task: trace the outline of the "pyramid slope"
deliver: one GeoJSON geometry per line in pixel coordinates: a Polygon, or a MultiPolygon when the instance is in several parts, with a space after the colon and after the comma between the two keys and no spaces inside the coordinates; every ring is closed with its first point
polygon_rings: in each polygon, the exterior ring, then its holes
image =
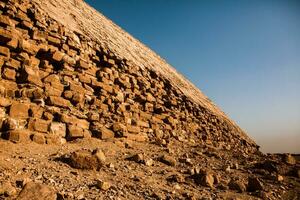
{"type": "Polygon", "coordinates": [[[95,137],[102,140],[126,138],[132,140],[166,145],[173,140],[195,144],[205,144],[231,151],[238,151],[248,154],[258,151],[258,146],[232,121],[199,90],[159,56],[81,0],[48,0],[44,1],[38,0],[31,1],[25,0],[9,0],[1,3],[0,30],[0,67],[1,71],[0,80],[0,132],[2,138],[16,142],[24,139],[44,144],[56,143],[61,144],[81,138],[95,137]]]}
{"type": "Polygon", "coordinates": [[[34,0],[42,10],[46,12],[54,19],[66,26],[71,30],[84,34],[90,38],[100,43],[102,47],[107,48],[117,56],[131,61],[137,66],[154,70],[159,74],[160,74],[170,81],[172,85],[182,91],[185,95],[198,104],[210,111],[214,115],[219,116],[233,126],[238,134],[244,139],[253,144],[256,143],[250,138],[231,120],[211,101],[196,87],[189,81],[185,77],[180,74],[162,58],[150,49],[122,29],[83,1],[79,0],[34,0]]]}

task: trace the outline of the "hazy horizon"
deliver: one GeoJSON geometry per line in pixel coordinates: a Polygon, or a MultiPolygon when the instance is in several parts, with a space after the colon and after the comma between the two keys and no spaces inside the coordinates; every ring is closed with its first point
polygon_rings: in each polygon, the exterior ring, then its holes
{"type": "Polygon", "coordinates": [[[263,152],[281,152],[300,153],[300,1],[294,0],[267,0],[263,1],[257,0],[221,1],[215,0],[209,1],[189,0],[185,1],[175,0],[154,0],[150,1],[142,0],[86,0],[86,2],[95,8],[160,55],[198,87],[232,119],[252,138],[260,145],[263,152]]]}

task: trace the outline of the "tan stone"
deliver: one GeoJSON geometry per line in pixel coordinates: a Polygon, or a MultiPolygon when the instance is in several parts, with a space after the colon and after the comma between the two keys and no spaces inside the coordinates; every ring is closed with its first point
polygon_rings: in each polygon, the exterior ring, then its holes
{"type": "Polygon", "coordinates": [[[51,105],[57,106],[60,107],[68,108],[72,106],[72,103],[71,105],[70,101],[67,100],[60,97],[52,96],[51,95],[48,99],[48,103],[51,105]]]}
{"type": "Polygon", "coordinates": [[[38,51],[39,49],[37,45],[35,44],[34,43],[32,40],[21,39],[19,42],[19,48],[31,55],[35,55],[38,51]]]}
{"type": "Polygon", "coordinates": [[[66,137],[66,124],[57,122],[52,122],[50,125],[49,130],[50,134],[52,134],[62,137],[66,137]]]}
{"type": "Polygon", "coordinates": [[[127,133],[123,136],[125,137],[129,140],[139,142],[144,142],[148,141],[148,137],[147,134],[143,133],[142,135],[142,133],[138,134],[133,134],[127,133]]]}
{"type": "Polygon", "coordinates": [[[137,126],[127,125],[127,130],[128,132],[133,134],[137,134],[141,132],[140,127],[137,126]]]}
{"type": "Polygon", "coordinates": [[[57,195],[55,191],[50,187],[40,183],[28,182],[24,187],[17,198],[19,200],[42,200],[40,199],[47,200],[55,200],[57,199],[57,195]]]}
{"type": "Polygon", "coordinates": [[[46,144],[46,139],[44,134],[40,133],[34,133],[32,137],[32,141],[39,144],[46,144]]]}
{"type": "Polygon", "coordinates": [[[114,138],[115,135],[114,132],[105,127],[102,127],[99,132],[97,136],[95,136],[103,140],[108,139],[114,138]]]}
{"type": "Polygon", "coordinates": [[[11,41],[8,41],[6,45],[7,45],[7,47],[14,50],[15,48],[16,50],[19,45],[19,38],[15,37],[13,37],[9,40],[11,41]]]}
{"type": "Polygon", "coordinates": [[[71,140],[79,138],[83,138],[84,136],[84,129],[81,128],[75,125],[68,125],[68,133],[67,137],[70,141],[71,140]]]}
{"type": "Polygon", "coordinates": [[[12,26],[12,23],[9,17],[4,15],[0,15],[0,25],[5,26],[12,26]]]}
{"type": "Polygon", "coordinates": [[[29,121],[28,126],[29,130],[31,130],[41,132],[47,133],[50,125],[50,121],[43,120],[41,119],[37,119],[31,118],[29,121]]]}
{"type": "Polygon", "coordinates": [[[13,37],[12,33],[10,31],[6,30],[1,27],[0,28],[0,41],[4,42],[8,42],[11,41],[11,40],[13,37]]]}
{"type": "Polygon", "coordinates": [[[10,52],[9,48],[1,46],[0,47],[0,55],[3,55],[8,58],[10,57],[10,52]]]}
{"type": "Polygon", "coordinates": [[[87,129],[88,131],[90,123],[87,120],[83,119],[78,119],[77,117],[71,116],[67,114],[62,114],[60,117],[61,122],[62,122],[73,125],[77,126],[83,129],[87,129]]]}
{"type": "Polygon", "coordinates": [[[77,63],[77,67],[79,67],[85,69],[89,69],[89,67],[90,67],[88,63],[82,60],[79,60],[77,63]]]}
{"type": "Polygon", "coordinates": [[[13,118],[28,118],[28,113],[30,106],[28,103],[24,103],[14,102],[10,107],[9,116],[13,118]]]}
{"type": "Polygon", "coordinates": [[[25,130],[11,130],[7,132],[7,139],[11,141],[16,143],[19,142],[26,142],[30,141],[30,132],[29,132],[25,130]]]}
{"type": "Polygon", "coordinates": [[[7,66],[11,68],[18,69],[21,67],[21,62],[12,58],[10,58],[5,64],[5,66],[7,66]]]}
{"type": "Polygon", "coordinates": [[[0,96],[0,106],[5,107],[7,107],[11,105],[12,103],[10,99],[3,97],[0,96]]]}
{"type": "Polygon", "coordinates": [[[9,80],[14,80],[12,81],[16,80],[16,71],[13,69],[8,68],[4,68],[3,72],[2,73],[2,77],[9,80]]]}
{"type": "Polygon", "coordinates": [[[61,43],[60,39],[56,38],[57,37],[48,36],[47,41],[48,39],[49,44],[53,44],[55,46],[60,46],[61,44],[61,43]]]}
{"type": "Polygon", "coordinates": [[[55,96],[60,97],[63,91],[64,90],[60,90],[56,88],[51,86],[51,85],[47,83],[46,85],[45,83],[45,91],[48,96],[55,96]]]}
{"type": "Polygon", "coordinates": [[[43,84],[40,79],[39,74],[38,68],[35,68],[31,66],[24,66],[23,71],[23,73],[21,75],[21,79],[26,82],[42,87],[43,85],[43,84]]]}
{"type": "Polygon", "coordinates": [[[80,151],[73,152],[70,156],[70,161],[68,164],[72,167],[78,169],[86,169],[93,170],[91,169],[98,170],[103,166],[103,163],[94,155],[90,152],[85,150],[78,150],[80,151]]]}

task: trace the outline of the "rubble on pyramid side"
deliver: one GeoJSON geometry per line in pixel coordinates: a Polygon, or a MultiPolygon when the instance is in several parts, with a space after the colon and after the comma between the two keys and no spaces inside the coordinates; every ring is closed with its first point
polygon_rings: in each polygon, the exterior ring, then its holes
{"type": "Polygon", "coordinates": [[[171,138],[175,138],[180,141],[191,141],[195,143],[204,143],[229,150],[242,151],[248,153],[257,151],[257,145],[243,133],[243,131],[229,121],[223,115],[212,112],[211,109],[194,101],[177,87],[166,77],[156,70],[137,65],[133,60],[121,57],[98,41],[88,37],[84,34],[72,30],[52,18],[33,2],[13,0],[2,1],[0,3],[1,10],[0,23],[0,67],[1,71],[0,88],[0,119],[1,137],[15,142],[32,141],[43,144],[60,144],[80,138],[94,137],[104,140],[116,137],[123,137],[138,141],[149,141],[164,145],[171,138]]]}

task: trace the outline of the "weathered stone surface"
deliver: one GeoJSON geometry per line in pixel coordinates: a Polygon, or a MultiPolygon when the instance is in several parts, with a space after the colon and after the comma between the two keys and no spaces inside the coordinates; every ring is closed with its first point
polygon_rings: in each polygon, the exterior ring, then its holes
{"type": "Polygon", "coordinates": [[[14,69],[6,68],[5,68],[2,73],[2,77],[9,80],[14,80],[12,81],[16,80],[16,71],[14,69]]]}
{"type": "Polygon", "coordinates": [[[65,137],[66,135],[66,124],[57,122],[52,122],[50,125],[49,129],[50,133],[51,134],[56,135],[61,137],[65,137]]]}
{"type": "Polygon", "coordinates": [[[68,139],[70,140],[79,138],[83,138],[84,136],[84,129],[82,129],[82,128],[75,125],[68,125],[68,139]]]}
{"type": "Polygon", "coordinates": [[[24,103],[14,102],[10,107],[9,116],[13,118],[28,118],[28,113],[30,106],[28,103],[24,103]]]}
{"type": "Polygon", "coordinates": [[[67,100],[60,97],[54,96],[50,96],[48,99],[49,104],[52,105],[60,107],[68,108],[72,106],[72,103],[71,105],[70,101],[67,100]]]}
{"type": "Polygon", "coordinates": [[[160,161],[168,165],[172,166],[176,166],[176,159],[175,158],[165,154],[166,155],[163,155],[160,159],[160,161]]]}
{"type": "Polygon", "coordinates": [[[83,119],[78,119],[77,117],[68,115],[69,114],[62,114],[60,117],[61,122],[65,122],[63,123],[74,125],[79,127],[83,129],[89,129],[90,124],[87,120],[83,119]]]}
{"type": "Polygon", "coordinates": [[[97,184],[96,184],[99,189],[104,190],[105,190],[105,191],[110,189],[111,188],[111,184],[108,182],[100,180],[97,180],[97,184]]]}
{"type": "Polygon", "coordinates": [[[0,55],[2,55],[6,57],[7,58],[11,57],[10,56],[10,52],[9,48],[1,46],[0,47],[0,55]]]}
{"type": "Polygon", "coordinates": [[[112,128],[113,130],[116,135],[116,136],[121,137],[122,137],[127,133],[127,129],[125,125],[121,123],[117,122],[113,124],[112,128]]]}
{"type": "Polygon", "coordinates": [[[4,15],[0,15],[0,25],[5,26],[12,26],[12,23],[9,17],[4,15]]]}
{"type": "Polygon", "coordinates": [[[115,136],[114,132],[109,129],[105,127],[102,127],[99,132],[100,133],[97,133],[96,137],[97,137],[103,140],[108,139],[114,138],[115,136]]]}
{"type": "Polygon", "coordinates": [[[86,150],[78,150],[80,151],[73,152],[70,156],[68,163],[71,167],[79,169],[90,169],[99,170],[103,167],[104,163],[103,160],[99,159],[99,156],[97,155],[98,151],[91,152],[86,150]]]}
{"type": "Polygon", "coordinates": [[[28,182],[24,187],[17,198],[19,200],[38,200],[42,199],[45,200],[55,200],[57,199],[57,195],[55,191],[51,188],[50,187],[40,183],[28,182]]]}
{"type": "Polygon", "coordinates": [[[11,130],[7,132],[7,139],[11,141],[16,143],[21,142],[29,142],[30,140],[30,132],[29,132],[25,130],[11,130]]]}
{"type": "Polygon", "coordinates": [[[0,106],[5,107],[7,107],[11,105],[12,103],[10,99],[3,97],[0,96],[0,106]]]}
{"type": "Polygon", "coordinates": [[[22,75],[22,79],[26,82],[37,85],[38,86],[42,87],[43,85],[43,84],[39,76],[39,70],[37,68],[30,66],[24,66],[23,72],[22,75]]]}
{"type": "Polygon", "coordinates": [[[46,144],[46,141],[45,134],[41,133],[34,133],[32,137],[32,141],[39,144],[46,144]]]}
{"type": "MultiPolygon", "coordinates": [[[[17,3],[13,1],[9,3],[1,1],[0,34],[1,43],[0,58],[1,76],[0,85],[0,97],[8,115],[23,119],[35,118],[40,120],[30,120],[18,128],[29,129],[35,132],[52,133],[46,141],[56,138],[66,137],[66,132],[73,138],[90,137],[90,130],[95,137],[105,139],[119,137],[137,141],[160,141],[162,145],[167,145],[171,137],[181,142],[185,142],[192,132],[197,142],[203,141],[217,146],[225,139],[231,148],[248,151],[257,150],[257,146],[249,139],[243,133],[238,127],[228,121],[226,116],[200,94],[195,95],[201,97],[200,104],[192,100],[188,95],[197,91],[193,89],[191,93],[185,93],[177,88],[174,83],[177,76],[166,78],[170,74],[177,75],[168,69],[160,71],[164,61],[145,67],[150,60],[145,57],[141,59],[143,63],[135,63],[143,54],[136,55],[129,59],[131,53],[136,54],[136,49],[127,55],[128,49],[121,51],[120,55],[116,55],[116,49],[108,49],[109,45],[96,41],[93,35],[87,38],[81,32],[75,32],[56,20],[50,19],[45,9],[35,10],[34,2],[22,1],[17,3]],[[10,107],[12,99],[35,105],[30,107],[29,111],[17,113],[10,107]],[[68,130],[47,126],[43,123],[37,124],[41,120],[55,121],[69,126],[68,130]],[[240,142],[240,137],[234,137],[240,135],[244,142],[240,142]],[[157,130],[162,130],[159,135],[157,130]]],[[[118,48],[122,47],[121,40],[114,44],[118,48]]],[[[184,87],[185,81],[177,83],[178,87],[184,87]]],[[[157,61],[158,57],[154,56],[151,61],[157,61]]],[[[146,51],[148,56],[152,51],[146,51]]],[[[143,45],[138,47],[145,50],[143,45]]],[[[102,38],[101,34],[96,37],[102,38]]]]}
{"type": "Polygon", "coordinates": [[[48,121],[40,119],[33,119],[33,118],[29,120],[29,122],[28,126],[29,130],[41,132],[47,133],[49,129],[50,123],[50,121],[48,121]]]}

